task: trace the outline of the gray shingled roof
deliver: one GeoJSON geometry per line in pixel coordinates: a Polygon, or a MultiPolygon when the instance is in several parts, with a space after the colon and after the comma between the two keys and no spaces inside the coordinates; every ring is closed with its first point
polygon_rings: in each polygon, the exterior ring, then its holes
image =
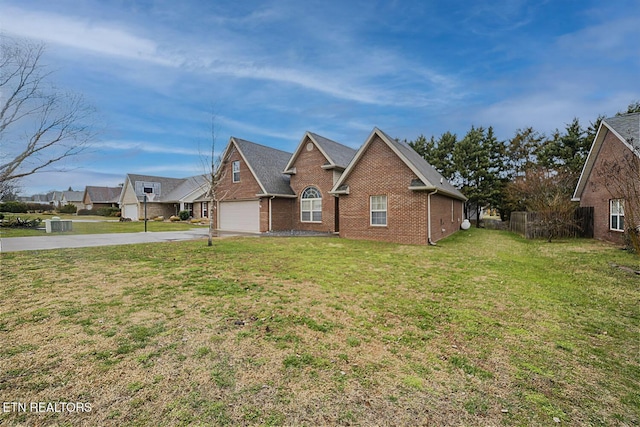
{"type": "Polygon", "coordinates": [[[357,150],[311,132],[308,133],[327,155],[331,163],[342,168],[346,168],[355,155],[357,150]]]}
{"type": "Polygon", "coordinates": [[[85,190],[89,197],[92,203],[118,203],[119,198],[123,187],[108,187],[90,186],[86,186],[85,190]]]}
{"type": "Polygon", "coordinates": [[[169,193],[165,197],[165,201],[182,201],[191,202],[206,193],[208,188],[208,181],[206,176],[202,175],[198,175],[182,179],[183,181],[169,193]]]}
{"type": "Polygon", "coordinates": [[[629,143],[637,149],[640,149],[640,113],[631,113],[604,119],[604,121],[629,143]]]}
{"type": "Polygon", "coordinates": [[[462,200],[466,200],[466,197],[446,179],[429,163],[405,142],[402,142],[392,138],[381,130],[377,129],[380,134],[384,135],[389,142],[395,146],[398,151],[400,151],[405,158],[422,176],[421,178],[425,179],[429,182],[424,182],[425,186],[430,186],[462,200]]]}
{"type": "Polygon", "coordinates": [[[68,202],[82,202],[83,200],[84,192],[82,191],[64,191],[63,194],[64,199],[68,202]]]}
{"type": "Polygon", "coordinates": [[[289,176],[282,173],[292,154],[284,151],[279,150],[234,137],[232,139],[248,163],[255,174],[255,177],[263,187],[267,194],[278,195],[295,195],[289,184],[290,180],[289,176]]]}
{"type": "MultiPolygon", "coordinates": [[[[169,202],[176,201],[178,200],[169,198],[173,190],[183,183],[185,179],[183,178],[174,178],[154,176],[133,174],[126,174],[135,190],[135,182],[158,183],[160,184],[160,192],[155,194],[153,202],[169,202]]],[[[139,201],[143,201],[144,194],[140,193],[135,193],[139,201]]]]}

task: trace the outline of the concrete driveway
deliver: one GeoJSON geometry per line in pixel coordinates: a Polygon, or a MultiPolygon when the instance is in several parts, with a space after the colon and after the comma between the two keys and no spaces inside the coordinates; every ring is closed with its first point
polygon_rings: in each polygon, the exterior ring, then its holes
{"type": "Polygon", "coordinates": [[[163,232],[118,233],[104,234],[90,234],[76,235],[54,234],[43,236],[24,237],[4,238],[0,239],[0,252],[8,252],[34,250],[43,250],[52,249],[118,245],[161,242],[190,240],[207,238],[208,234],[208,228],[196,228],[185,231],[163,232]]]}

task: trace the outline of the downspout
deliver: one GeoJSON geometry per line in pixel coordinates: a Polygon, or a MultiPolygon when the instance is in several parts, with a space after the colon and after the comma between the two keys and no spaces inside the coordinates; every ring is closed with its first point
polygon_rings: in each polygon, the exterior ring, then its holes
{"type": "Polygon", "coordinates": [[[432,241],[431,220],[431,196],[437,193],[438,189],[436,188],[433,192],[429,193],[428,194],[428,244],[431,246],[436,246],[436,243],[432,241]]]}
{"type": "Polygon", "coordinates": [[[275,197],[276,196],[272,196],[269,200],[269,232],[273,231],[272,228],[272,201],[275,197]]]}

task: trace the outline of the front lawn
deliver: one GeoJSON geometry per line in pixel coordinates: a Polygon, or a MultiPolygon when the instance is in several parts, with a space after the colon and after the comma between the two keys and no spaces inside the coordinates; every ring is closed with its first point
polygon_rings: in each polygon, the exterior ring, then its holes
{"type": "MultiPolygon", "coordinates": [[[[119,222],[117,218],[107,217],[100,217],[68,216],[59,216],[63,219],[69,219],[73,221],[73,229],[71,232],[57,233],[55,234],[93,234],[116,233],[130,233],[141,232],[145,230],[144,221],[119,222]]],[[[51,219],[51,216],[46,216],[31,214],[4,214],[7,221],[12,218],[19,217],[23,219],[32,219],[39,218],[43,220],[39,229],[27,228],[20,228],[0,227],[0,237],[6,238],[13,237],[44,236],[50,235],[44,231],[45,225],[44,220],[51,219]]],[[[154,221],[150,220],[147,223],[147,231],[151,232],[166,231],[182,231],[191,229],[202,225],[184,222],[154,221]]]]}
{"type": "Polygon", "coordinates": [[[0,283],[0,399],[4,402],[45,403],[78,402],[92,409],[37,413],[11,404],[0,411],[0,424],[126,425],[479,425],[583,425],[628,426],[640,424],[640,277],[611,263],[640,269],[639,259],[614,247],[591,240],[574,240],[550,243],[525,240],[505,232],[472,229],[439,242],[437,247],[401,245],[329,238],[239,238],[215,240],[213,248],[199,241],[1,254],[0,283]]]}

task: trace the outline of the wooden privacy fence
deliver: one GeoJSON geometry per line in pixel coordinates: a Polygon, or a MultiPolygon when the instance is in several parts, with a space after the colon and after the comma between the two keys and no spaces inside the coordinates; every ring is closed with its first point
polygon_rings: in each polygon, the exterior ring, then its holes
{"type": "MultiPolygon", "coordinates": [[[[548,230],[538,222],[538,214],[535,212],[512,212],[510,218],[509,229],[513,232],[517,233],[528,239],[543,238],[548,238],[548,230]]],[[[574,223],[567,226],[557,237],[578,237],[593,238],[593,229],[594,211],[593,207],[579,207],[575,210],[574,217],[574,223]]]]}

